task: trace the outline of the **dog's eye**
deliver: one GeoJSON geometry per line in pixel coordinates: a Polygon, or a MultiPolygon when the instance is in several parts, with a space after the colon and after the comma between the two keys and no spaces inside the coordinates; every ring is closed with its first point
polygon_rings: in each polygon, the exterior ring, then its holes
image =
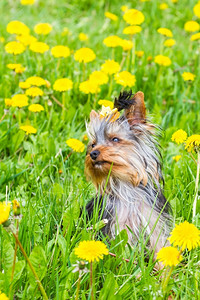
{"type": "Polygon", "coordinates": [[[93,143],[91,146],[93,147],[91,148],[93,148],[97,145],[93,143]]]}
{"type": "Polygon", "coordinates": [[[115,142],[119,142],[119,138],[115,137],[111,139],[113,140],[111,141],[115,142]]]}

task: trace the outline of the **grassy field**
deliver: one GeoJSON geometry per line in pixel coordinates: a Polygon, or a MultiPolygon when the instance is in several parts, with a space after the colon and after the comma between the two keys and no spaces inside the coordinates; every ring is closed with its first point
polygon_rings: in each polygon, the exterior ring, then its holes
{"type": "MultiPolygon", "coordinates": [[[[95,190],[92,184],[86,181],[84,173],[84,164],[85,152],[75,152],[66,143],[67,139],[75,138],[87,145],[85,120],[89,120],[89,114],[92,109],[100,110],[99,99],[113,100],[124,87],[114,81],[114,75],[110,75],[108,83],[100,86],[100,91],[88,94],[79,91],[79,84],[88,79],[92,72],[100,69],[105,60],[112,59],[122,65],[121,71],[128,71],[136,77],[136,83],[131,88],[133,92],[144,91],[148,116],[163,129],[161,139],[165,185],[165,195],[172,206],[174,225],[184,221],[193,222],[200,228],[200,202],[197,203],[197,213],[192,221],[192,208],[194,199],[197,164],[197,156],[195,152],[191,155],[184,147],[171,141],[172,134],[179,129],[185,130],[189,136],[200,133],[200,47],[199,40],[190,41],[191,36],[197,32],[184,31],[184,24],[189,20],[200,21],[192,9],[198,2],[184,0],[174,1],[166,0],[167,8],[163,10],[158,0],[145,1],[93,1],[89,0],[77,1],[36,0],[36,3],[30,6],[21,5],[20,1],[8,0],[0,0],[0,9],[2,16],[0,23],[0,52],[1,56],[0,79],[0,201],[11,201],[15,199],[20,203],[21,217],[10,216],[10,231],[0,225],[0,291],[13,299],[43,299],[34,277],[20,248],[15,251],[15,240],[12,233],[18,227],[17,234],[23,248],[35,269],[49,299],[76,299],[77,287],[80,282],[79,299],[92,299],[89,281],[89,270],[82,274],[79,282],[79,272],[73,272],[78,259],[73,250],[81,240],[97,239],[94,230],[90,229],[95,220],[90,225],[86,221],[84,207],[95,194],[95,190]],[[9,34],[6,29],[7,24],[14,20],[21,21],[30,28],[30,34],[49,45],[50,49],[42,54],[31,51],[28,45],[23,53],[16,55],[5,52],[5,46],[8,42],[16,40],[16,34],[9,34]],[[39,76],[48,81],[45,86],[40,86],[44,95],[35,97],[28,96],[28,105],[37,103],[42,105],[44,110],[36,113],[28,110],[28,106],[20,108],[6,105],[5,99],[9,99],[16,94],[25,94],[26,90],[19,87],[19,82],[24,81],[31,76],[39,76]],[[122,4],[137,9],[144,14],[145,20],[141,25],[142,31],[132,36],[123,34],[123,29],[128,25],[123,18],[122,4]],[[132,39],[134,46],[131,50],[124,53],[121,47],[109,48],[102,42],[109,35],[116,35],[124,39],[132,39]],[[75,51],[83,47],[90,47],[97,57],[89,63],[80,63],[74,59],[75,51]],[[54,90],[54,82],[60,78],[69,78],[73,83],[73,87],[69,91],[61,92],[54,90]],[[70,47],[70,55],[65,58],[56,58],[51,53],[51,48],[58,45],[70,47]],[[157,32],[161,26],[171,30],[176,44],[171,47],[164,46],[164,41],[169,38],[157,32]],[[34,26],[39,23],[49,23],[53,27],[48,35],[41,35],[34,32],[34,26]],[[153,61],[160,54],[171,58],[170,66],[161,66],[153,61]],[[6,66],[14,63],[20,64],[27,69],[19,74],[6,66]],[[37,129],[36,133],[27,135],[19,126],[30,125],[37,129]],[[194,81],[185,81],[182,76],[183,72],[190,72],[195,75],[194,81]],[[118,20],[112,21],[103,14],[108,11],[118,15],[118,20]],[[80,42],[79,33],[87,34],[88,40],[80,42]],[[172,158],[177,155],[181,155],[181,159],[177,162],[172,158]],[[14,276],[12,272],[15,253],[16,257],[14,276]],[[139,58],[137,51],[144,51],[139,58]],[[81,209],[83,213],[80,219],[81,209]]],[[[103,240],[109,249],[116,257],[108,255],[98,262],[93,264],[93,282],[95,299],[200,299],[200,250],[185,251],[183,261],[174,268],[165,292],[161,287],[162,273],[153,271],[154,264],[151,257],[149,263],[145,262],[145,254],[144,247],[131,249],[127,244],[127,232],[121,232],[114,241],[103,240]]]]}

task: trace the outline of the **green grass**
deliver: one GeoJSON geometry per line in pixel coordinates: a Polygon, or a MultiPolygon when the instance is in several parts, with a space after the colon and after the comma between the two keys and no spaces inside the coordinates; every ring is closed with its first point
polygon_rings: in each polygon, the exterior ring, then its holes
{"type": "MultiPolygon", "coordinates": [[[[15,57],[5,52],[4,45],[15,38],[6,32],[6,24],[12,20],[21,20],[31,29],[31,33],[36,36],[33,30],[34,25],[40,22],[49,22],[53,27],[52,33],[44,37],[37,36],[39,40],[44,41],[51,47],[61,44],[66,45],[73,51],[85,46],[93,49],[97,56],[96,60],[86,65],[85,81],[93,70],[99,70],[102,63],[107,59],[112,58],[112,50],[103,45],[103,39],[109,35],[114,34],[127,38],[122,32],[125,26],[119,6],[124,5],[141,10],[145,16],[145,21],[142,25],[143,31],[136,36],[136,50],[144,50],[144,56],[140,59],[136,57],[135,66],[125,63],[123,69],[129,71],[136,76],[136,85],[132,88],[134,93],[140,90],[144,92],[147,109],[154,122],[163,128],[163,134],[161,138],[165,184],[165,195],[172,205],[174,222],[179,223],[185,220],[192,222],[192,207],[195,189],[196,165],[184,148],[171,142],[171,135],[180,128],[186,131],[189,135],[200,133],[200,78],[199,41],[190,42],[190,34],[183,31],[184,23],[189,20],[198,20],[193,13],[193,7],[197,1],[180,1],[176,4],[166,0],[170,7],[165,11],[160,11],[159,7],[160,1],[153,0],[149,2],[129,1],[122,3],[118,1],[57,1],[53,0],[49,1],[39,0],[37,4],[30,7],[21,6],[19,1],[9,1],[1,0],[0,11],[4,12],[0,22],[0,36],[5,37],[5,43],[0,44],[1,61],[0,70],[1,79],[0,84],[0,183],[1,187],[0,196],[1,201],[17,199],[21,205],[22,218],[19,223],[19,239],[36,270],[41,280],[49,299],[75,299],[78,274],[72,272],[77,259],[73,251],[80,241],[90,239],[95,234],[88,228],[97,221],[92,219],[91,224],[87,224],[84,210],[85,204],[96,194],[92,184],[86,181],[84,174],[84,153],[72,153],[65,141],[70,138],[82,140],[85,133],[85,120],[88,120],[91,109],[101,109],[97,103],[99,99],[106,99],[110,85],[102,85],[100,94],[92,95],[88,105],[88,96],[80,92],[78,87],[83,78],[82,69],[79,63],[74,60],[73,55],[62,60],[57,70],[57,60],[50,53],[36,54],[27,49],[24,53],[15,57]],[[13,107],[8,109],[4,117],[5,108],[4,99],[22,91],[18,86],[19,82],[35,74],[49,80],[51,86],[38,101],[46,110],[35,115],[24,108],[20,110],[23,125],[29,123],[37,129],[37,134],[28,136],[18,127],[19,110],[13,107]],[[53,91],[52,87],[56,78],[69,77],[74,83],[73,89],[68,93],[69,104],[64,121],[61,116],[63,110],[52,98],[52,94],[59,102],[63,102],[61,93],[53,91]],[[173,31],[176,44],[173,48],[164,48],[163,43],[165,38],[156,32],[159,27],[167,27],[173,31]],[[162,67],[158,80],[159,66],[153,62],[147,63],[147,57],[159,54],[168,55],[172,61],[171,67],[162,67]],[[6,65],[14,62],[20,63],[27,68],[24,73],[15,75],[6,65]],[[193,83],[184,82],[181,75],[185,71],[189,71],[197,75],[193,83]],[[106,20],[103,13],[108,10],[116,14],[120,17],[117,23],[106,20]],[[88,33],[89,41],[83,43],[77,38],[80,32],[88,33]],[[71,35],[62,36],[63,27],[69,27],[71,35]],[[172,160],[173,155],[182,154],[181,160],[177,163],[172,160]],[[84,211],[81,219],[80,210],[84,211]]],[[[152,256],[149,263],[145,262],[144,247],[132,249],[126,245],[127,236],[124,231],[110,243],[104,239],[109,249],[117,257],[105,256],[103,260],[94,264],[95,295],[97,299],[163,299],[160,274],[153,272],[152,256]],[[129,258],[129,263],[123,258],[129,258]]],[[[14,278],[11,286],[11,271],[13,263],[15,242],[12,234],[0,226],[0,290],[13,299],[42,299],[41,294],[19,248],[17,252],[17,260],[14,278]]],[[[185,260],[175,268],[171,277],[167,293],[174,299],[200,299],[200,269],[199,264],[200,254],[199,249],[184,253],[185,260]]],[[[79,299],[91,299],[89,283],[89,273],[85,273],[81,278],[79,299]]],[[[111,100],[120,93],[121,87],[113,81],[112,95],[111,100]]],[[[120,63],[122,59],[122,51],[117,47],[114,51],[115,60],[120,63]]],[[[199,201],[195,223],[200,226],[199,201]]],[[[13,226],[17,223],[11,217],[13,226]]],[[[29,103],[35,102],[29,98],[29,103]]]]}

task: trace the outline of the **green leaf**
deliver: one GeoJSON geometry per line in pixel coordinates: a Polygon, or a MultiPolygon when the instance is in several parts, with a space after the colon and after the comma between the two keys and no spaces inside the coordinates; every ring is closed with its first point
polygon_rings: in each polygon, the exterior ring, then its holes
{"type": "Polygon", "coordinates": [[[64,259],[65,256],[67,247],[67,243],[65,239],[62,235],[58,235],[58,239],[57,239],[59,247],[63,256],[64,259]]]}
{"type": "Polygon", "coordinates": [[[9,269],[10,268],[11,268],[13,264],[14,254],[14,250],[12,245],[8,240],[4,240],[3,245],[3,257],[2,262],[3,268],[5,272],[6,273],[9,269]]]}
{"type": "Polygon", "coordinates": [[[117,254],[122,254],[122,252],[123,252],[128,241],[128,235],[126,229],[123,229],[116,237],[111,243],[111,248],[110,246],[111,251],[113,248],[114,253],[117,254]]]}
{"type": "MultiPolygon", "coordinates": [[[[14,275],[12,283],[13,283],[13,284],[19,280],[25,267],[25,262],[23,259],[22,261],[18,261],[15,265],[14,275]]],[[[8,276],[6,277],[11,278],[12,271],[12,267],[11,267],[8,272],[8,276]]]]}
{"type": "Polygon", "coordinates": [[[122,298],[113,294],[115,294],[115,289],[117,286],[115,281],[114,276],[111,272],[110,274],[108,274],[102,288],[99,296],[99,300],[107,300],[111,299],[113,300],[117,299],[117,300],[122,298]]]}

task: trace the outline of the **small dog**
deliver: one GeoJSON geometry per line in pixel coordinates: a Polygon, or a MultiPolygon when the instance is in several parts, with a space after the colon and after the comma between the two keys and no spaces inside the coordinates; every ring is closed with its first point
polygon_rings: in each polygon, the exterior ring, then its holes
{"type": "Polygon", "coordinates": [[[161,157],[156,136],[157,127],[146,120],[146,110],[144,102],[144,94],[140,91],[133,95],[131,91],[121,93],[115,101],[113,113],[106,117],[103,117],[93,110],[90,114],[90,122],[87,126],[88,135],[90,139],[87,151],[85,165],[85,172],[87,177],[93,181],[97,191],[97,197],[90,201],[86,208],[90,218],[93,214],[94,207],[98,205],[104,210],[100,213],[108,222],[104,229],[104,233],[109,235],[112,239],[122,228],[127,230],[130,245],[135,244],[138,240],[142,232],[145,232],[144,236],[148,241],[147,246],[150,250],[154,250],[154,256],[165,244],[170,231],[171,216],[171,209],[162,192],[161,182],[163,182],[160,159],[161,157]],[[120,111],[124,109],[124,114],[120,117],[116,118],[116,110],[120,111]]]}

